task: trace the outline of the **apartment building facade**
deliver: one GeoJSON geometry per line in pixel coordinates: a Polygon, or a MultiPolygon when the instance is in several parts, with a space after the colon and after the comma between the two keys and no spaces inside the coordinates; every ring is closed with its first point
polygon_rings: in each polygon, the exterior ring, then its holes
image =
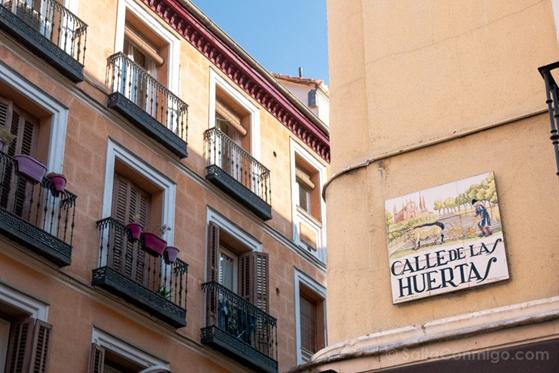
{"type": "Polygon", "coordinates": [[[559,277],[557,213],[559,207],[557,169],[557,61],[559,57],[559,1],[406,1],[328,0],[332,175],[325,189],[329,222],[341,215],[328,229],[329,256],[328,279],[328,347],[313,356],[312,362],[297,370],[316,372],[556,372],[559,361],[559,277]]]}
{"type": "Polygon", "coordinates": [[[329,174],[329,134],[325,124],[188,0],[110,0],[106,1],[0,0],[0,225],[0,366],[7,372],[211,372],[282,371],[303,362],[325,345],[326,257],[326,208],[320,192],[329,174]]]}

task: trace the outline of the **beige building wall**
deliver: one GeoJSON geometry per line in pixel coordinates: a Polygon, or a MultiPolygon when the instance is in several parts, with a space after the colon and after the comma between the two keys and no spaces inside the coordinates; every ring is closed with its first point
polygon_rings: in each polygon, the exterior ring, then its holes
{"type": "Polygon", "coordinates": [[[559,293],[559,262],[555,259],[559,239],[555,225],[559,203],[556,196],[558,184],[546,110],[544,83],[536,68],[559,59],[559,49],[551,1],[480,0],[476,1],[328,0],[332,165],[332,179],[326,191],[329,227],[328,316],[329,347],[313,357],[320,369],[331,368],[341,372],[362,371],[423,361],[435,355],[402,353],[417,345],[438,353],[437,357],[558,336],[557,324],[536,324],[538,310],[525,304],[532,301],[548,305],[553,318],[558,316],[556,297],[559,293]],[[489,171],[495,172],[511,279],[493,284],[395,305],[392,301],[384,208],[385,200],[489,171]],[[511,309],[530,320],[529,326],[493,333],[488,331],[504,328],[504,323],[512,317],[511,309]],[[444,344],[439,333],[458,340],[444,344]],[[472,337],[465,330],[474,330],[484,336],[472,337]],[[464,319],[457,324],[455,317],[464,319]]]}

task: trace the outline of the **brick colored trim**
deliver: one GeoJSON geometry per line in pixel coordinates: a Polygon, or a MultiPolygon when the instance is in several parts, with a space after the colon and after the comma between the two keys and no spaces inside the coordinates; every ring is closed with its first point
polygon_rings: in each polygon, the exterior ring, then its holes
{"type": "Polygon", "coordinates": [[[315,124],[306,116],[276,87],[213,32],[178,0],[141,0],[164,20],[186,40],[208,59],[241,88],[252,97],[322,158],[326,161],[330,161],[329,135],[315,124]]]}

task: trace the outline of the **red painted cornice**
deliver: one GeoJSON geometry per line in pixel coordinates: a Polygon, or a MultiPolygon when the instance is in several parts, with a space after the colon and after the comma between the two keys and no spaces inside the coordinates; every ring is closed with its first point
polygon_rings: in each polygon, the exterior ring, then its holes
{"type": "Polygon", "coordinates": [[[241,88],[258,102],[292,132],[326,161],[330,161],[329,135],[290,100],[286,96],[280,89],[267,79],[265,75],[260,72],[221,38],[205,24],[179,0],[141,0],[164,20],[186,40],[208,59],[241,88]]]}

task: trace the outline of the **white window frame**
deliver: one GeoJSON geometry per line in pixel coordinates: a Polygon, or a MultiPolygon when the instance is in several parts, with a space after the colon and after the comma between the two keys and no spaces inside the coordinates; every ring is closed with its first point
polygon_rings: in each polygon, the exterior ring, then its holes
{"type": "MultiPolygon", "coordinates": [[[[220,230],[223,230],[240,242],[249,250],[260,252],[262,251],[262,244],[253,237],[216,211],[209,207],[207,208],[206,231],[207,233],[210,223],[213,223],[219,226],[220,230]]],[[[208,247],[208,243],[206,240],[205,245],[206,248],[205,263],[207,269],[208,247]]],[[[206,239],[207,241],[208,234],[206,234],[206,239]]],[[[206,279],[208,275],[206,272],[206,279]]]]}
{"type": "MultiPolygon", "coordinates": [[[[107,147],[107,155],[105,169],[105,178],[102,211],[102,218],[111,217],[113,194],[113,187],[115,171],[115,163],[117,160],[141,175],[163,191],[162,204],[161,226],[165,225],[172,229],[163,232],[162,237],[170,247],[174,241],[174,235],[176,184],[165,176],[119,144],[109,139],[107,147]]],[[[106,257],[101,257],[101,266],[106,265],[106,257]]]]}
{"type": "MultiPolygon", "coordinates": [[[[44,303],[5,284],[0,283],[0,303],[9,305],[27,314],[31,317],[46,322],[48,321],[48,312],[49,308],[48,304],[44,303]]],[[[1,319],[3,325],[0,325],[0,340],[8,341],[11,323],[7,320],[1,319]]],[[[4,366],[7,355],[8,344],[0,344],[0,368],[4,367],[4,366]]]]}
{"type": "Polygon", "coordinates": [[[298,184],[296,180],[296,155],[303,159],[313,167],[319,173],[319,185],[315,185],[319,194],[326,180],[326,167],[322,164],[307,150],[292,138],[290,138],[291,183],[292,203],[293,240],[295,244],[306,249],[320,260],[325,263],[327,258],[326,247],[326,204],[321,196],[320,201],[321,221],[319,222],[309,216],[303,209],[299,209],[298,205],[299,195],[298,184]],[[317,232],[316,253],[313,252],[301,239],[299,224],[302,223],[317,232]]]}
{"type": "Polygon", "coordinates": [[[50,128],[48,149],[47,162],[46,166],[50,172],[63,173],[64,153],[68,119],[69,115],[69,110],[53,98],[25,79],[2,62],[0,62],[0,82],[9,86],[46,111],[50,114],[50,128]]]}
{"type": "Polygon", "coordinates": [[[160,37],[169,44],[169,54],[166,59],[168,63],[168,67],[167,88],[176,95],[180,97],[180,46],[181,42],[180,38],[163,26],[158,19],[134,0],[118,0],[117,16],[115,46],[114,45],[115,52],[123,52],[124,43],[125,18],[127,9],[141,20],[152,32],[160,37]]]}
{"type": "Polygon", "coordinates": [[[0,303],[4,303],[14,307],[30,315],[30,317],[46,322],[48,321],[48,317],[49,305],[39,300],[21,292],[5,284],[0,283],[0,303]]]}
{"type": "Polygon", "coordinates": [[[170,372],[170,364],[122,340],[93,326],[91,342],[101,347],[117,354],[147,369],[142,370],[142,372],[149,371],[166,372],[170,372]]]}
{"type": "Polygon", "coordinates": [[[247,98],[237,89],[224,78],[217,73],[214,69],[210,68],[209,71],[209,80],[210,84],[209,89],[209,119],[208,128],[215,128],[216,98],[216,87],[218,86],[236,101],[241,106],[250,113],[250,127],[249,131],[251,142],[251,147],[250,152],[251,156],[259,161],[261,152],[260,143],[260,109],[247,98]]]}
{"type": "MultiPolygon", "coordinates": [[[[323,299],[322,305],[324,317],[323,323],[326,327],[326,288],[321,285],[303,272],[295,268],[294,271],[294,293],[295,315],[296,349],[297,366],[306,362],[303,359],[301,348],[300,306],[300,286],[302,284],[310,289],[323,299]]],[[[325,327],[324,341],[327,342],[327,333],[325,327]]]]}

